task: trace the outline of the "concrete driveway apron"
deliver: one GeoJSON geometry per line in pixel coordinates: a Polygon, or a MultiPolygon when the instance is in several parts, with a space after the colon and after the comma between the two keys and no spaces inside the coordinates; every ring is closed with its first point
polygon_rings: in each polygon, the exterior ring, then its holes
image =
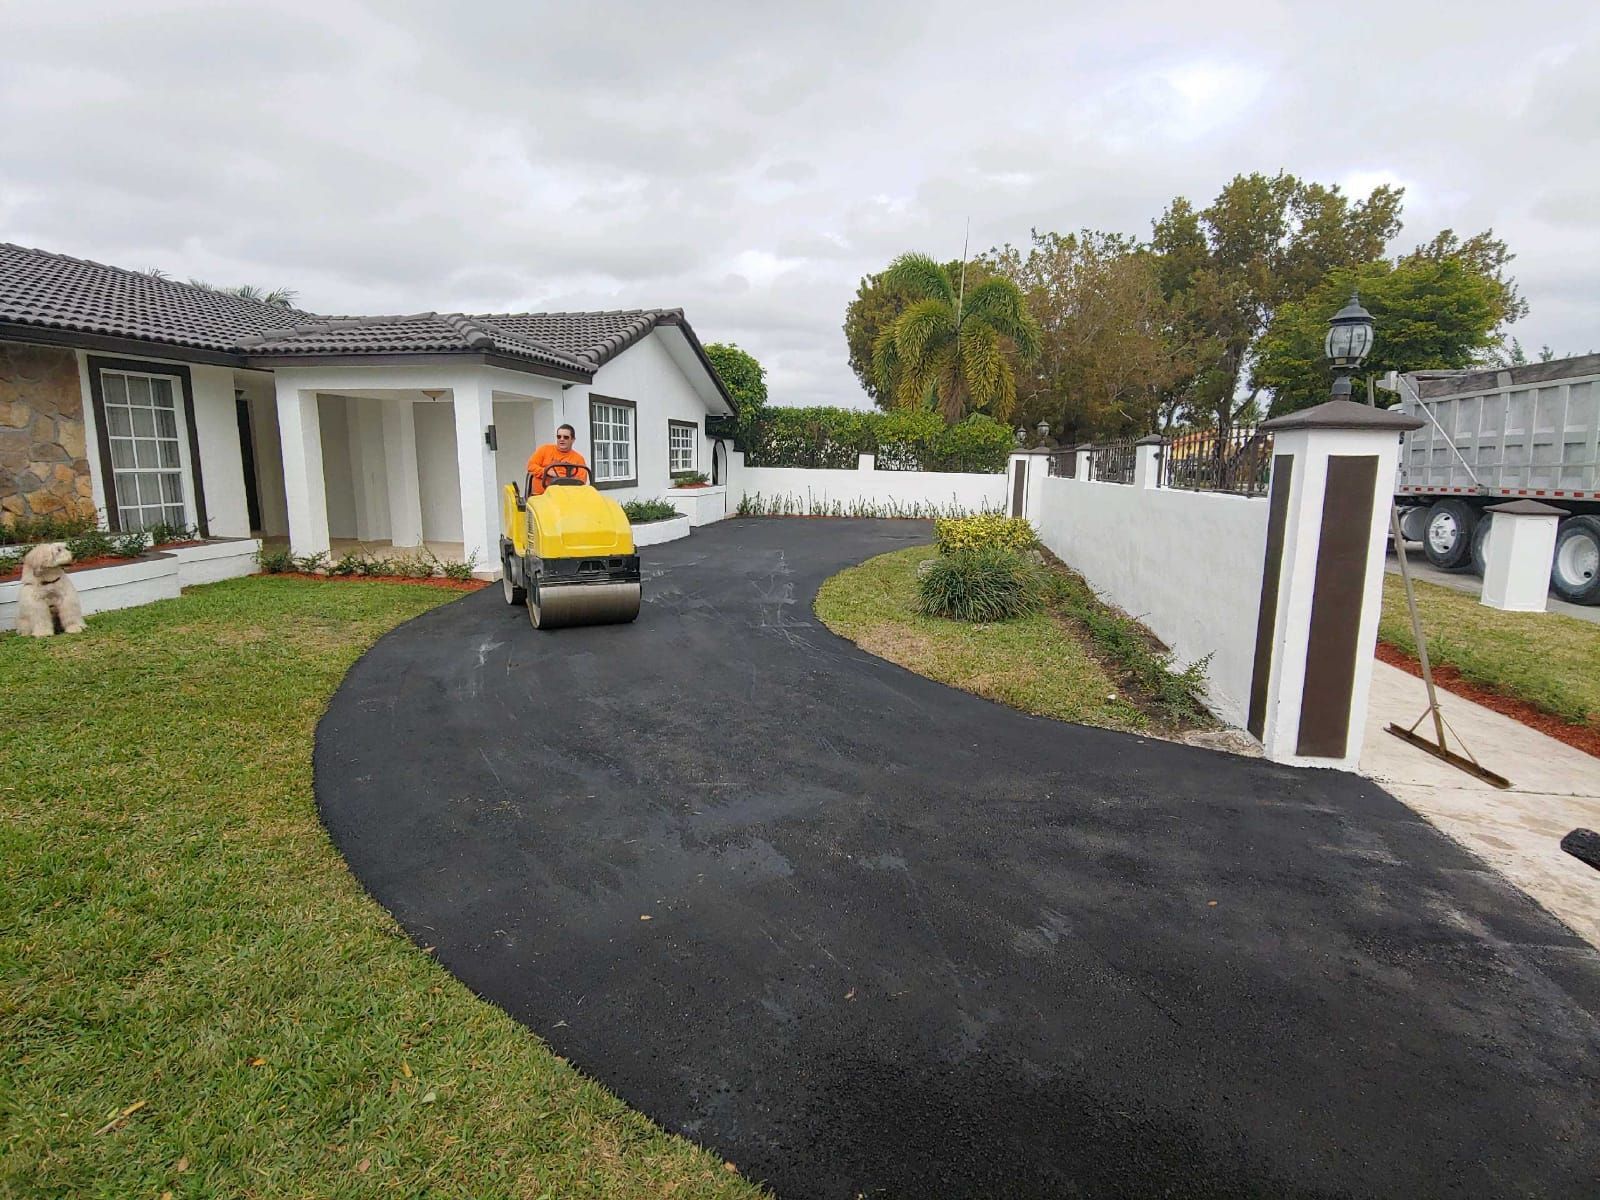
{"type": "Polygon", "coordinates": [[[317,731],[316,790],[327,826],[358,878],[455,974],[661,1125],[708,1146],[784,1196],[1331,1195],[1597,1195],[1600,1179],[1600,960],[1593,949],[1371,782],[1033,718],[906,673],[829,634],[810,611],[817,584],[844,565],[929,538],[927,525],[909,522],[737,519],[646,552],[645,606],[637,625],[537,633],[491,589],[435,610],[384,637],[350,672],[317,731]]]}

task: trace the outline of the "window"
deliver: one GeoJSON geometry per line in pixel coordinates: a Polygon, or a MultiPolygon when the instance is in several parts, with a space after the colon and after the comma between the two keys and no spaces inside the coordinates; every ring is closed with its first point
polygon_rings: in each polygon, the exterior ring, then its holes
{"type": "Polygon", "coordinates": [[[668,420],[669,442],[669,474],[684,472],[693,472],[697,470],[697,427],[692,423],[668,420]]]}
{"type": "Polygon", "coordinates": [[[610,484],[617,486],[631,485],[637,482],[634,435],[635,407],[631,402],[605,398],[591,397],[591,445],[593,453],[594,478],[597,485],[610,484]]]}
{"type": "Polygon", "coordinates": [[[179,424],[172,378],[123,371],[103,370],[100,377],[103,408],[119,527],[127,532],[141,530],[162,522],[175,525],[187,525],[179,424]]]}

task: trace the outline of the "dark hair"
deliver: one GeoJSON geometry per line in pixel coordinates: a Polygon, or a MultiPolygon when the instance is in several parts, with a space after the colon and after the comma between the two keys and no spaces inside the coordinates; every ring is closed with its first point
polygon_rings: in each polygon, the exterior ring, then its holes
{"type": "Polygon", "coordinates": [[[563,430],[569,431],[575,439],[576,433],[575,428],[569,424],[564,423],[559,425],[556,432],[558,435],[563,430]]]}

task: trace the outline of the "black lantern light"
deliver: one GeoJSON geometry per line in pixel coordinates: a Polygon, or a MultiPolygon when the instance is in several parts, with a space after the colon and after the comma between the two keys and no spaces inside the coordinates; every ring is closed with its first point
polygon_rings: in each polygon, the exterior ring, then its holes
{"type": "Polygon", "coordinates": [[[1332,391],[1334,398],[1348,398],[1351,392],[1350,373],[1357,368],[1370,352],[1373,344],[1374,323],[1371,314],[1361,306],[1358,294],[1354,293],[1347,305],[1331,318],[1325,341],[1325,353],[1338,373],[1332,391]]]}
{"type": "Polygon", "coordinates": [[[1036,426],[1036,431],[1041,445],[1045,443],[1049,436],[1051,427],[1047,421],[1042,421],[1036,426]]]}

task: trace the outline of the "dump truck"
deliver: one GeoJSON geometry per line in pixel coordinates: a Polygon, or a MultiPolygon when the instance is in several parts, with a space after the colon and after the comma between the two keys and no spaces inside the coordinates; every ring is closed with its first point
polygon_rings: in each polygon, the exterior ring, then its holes
{"type": "Polygon", "coordinates": [[[1551,572],[1550,589],[1570,603],[1600,605],[1600,353],[1557,360],[1477,371],[1421,371],[1387,376],[1381,386],[1400,395],[1399,409],[1424,421],[1423,427],[1405,435],[1395,493],[1405,539],[1420,542],[1429,561],[1443,570],[1482,572],[1489,520],[1483,509],[1513,499],[1534,499],[1562,509],[1551,572]]]}
{"type": "Polygon", "coordinates": [[[503,489],[500,549],[504,598],[509,606],[526,606],[533,628],[543,630],[574,626],[632,622],[637,618],[641,607],[640,562],[633,543],[631,524],[621,506],[594,488],[586,465],[557,462],[545,468],[539,481],[544,491],[535,495],[535,477],[528,475],[525,488],[509,482],[503,489]]]}

